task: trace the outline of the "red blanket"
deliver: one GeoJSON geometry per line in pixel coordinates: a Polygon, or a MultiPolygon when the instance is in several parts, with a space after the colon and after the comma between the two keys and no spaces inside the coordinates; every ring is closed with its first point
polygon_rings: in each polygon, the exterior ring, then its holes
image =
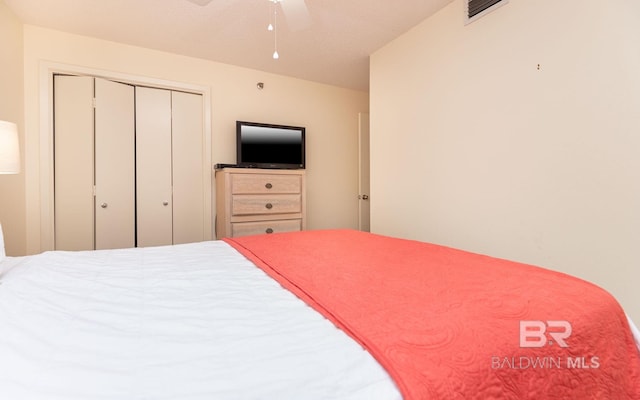
{"type": "Polygon", "coordinates": [[[279,282],[324,315],[365,347],[389,373],[406,399],[640,399],[640,357],[633,341],[625,314],[614,298],[601,288],[576,278],[548,270],[435,245],[346,230],[342,231],[313,231],[224,239],[279,282]]]}

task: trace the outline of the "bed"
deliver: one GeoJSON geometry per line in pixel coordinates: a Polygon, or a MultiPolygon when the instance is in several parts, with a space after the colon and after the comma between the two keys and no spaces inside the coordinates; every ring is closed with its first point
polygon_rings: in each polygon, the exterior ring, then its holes
{"type": "Polygon", "coordinates": [[[76,252],[46,252],[39,255],[0,259],[0,398],[13,400],[174,399],[467,399],[471,398],[540,399],[593,398],[640,399],[640,357],[632,326],[616,301],[606,291],[581,280],[552,271],[430,244],[347,230],[325,230],[255,236],[163,247],[76,252]]]}

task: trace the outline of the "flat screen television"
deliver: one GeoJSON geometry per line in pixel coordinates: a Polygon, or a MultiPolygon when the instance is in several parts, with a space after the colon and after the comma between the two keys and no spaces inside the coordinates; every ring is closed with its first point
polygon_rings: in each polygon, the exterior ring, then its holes
{"type": "Polygon", "coordinates": [[[282,169],[305,169],[305,127],[286,126],[240,121],[236,121],[237,143],[237,165],[247,167],[282,169]]]}

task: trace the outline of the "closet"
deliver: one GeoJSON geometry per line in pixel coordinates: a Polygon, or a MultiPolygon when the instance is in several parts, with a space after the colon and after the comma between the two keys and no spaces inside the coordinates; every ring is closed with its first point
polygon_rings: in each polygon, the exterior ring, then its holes
{"type": "Polygon", "coordinates": [[[56,75],[54,79],[54,216],[55,250],[81,250],[152,246],[204,241],[207,224],[205,220],[205,193],[203,174],[203,108],[202,95],[158,88],[137,86],[95,77],[56,75]]]}

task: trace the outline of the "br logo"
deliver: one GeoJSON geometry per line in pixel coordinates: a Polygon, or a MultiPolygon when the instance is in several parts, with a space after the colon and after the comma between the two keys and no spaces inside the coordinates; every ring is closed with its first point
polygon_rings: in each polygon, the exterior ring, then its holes
{"type": "Polygon", "coordinates": [[[545,321],[530,320],[526,321],[520,321],[520,348],[538,348],[547,345],[553,345],[554,343],[563,348],[569,347],[565,340],[572,334],[572,325],[567,321],[558,320],[550,321],[545,321]]]}

